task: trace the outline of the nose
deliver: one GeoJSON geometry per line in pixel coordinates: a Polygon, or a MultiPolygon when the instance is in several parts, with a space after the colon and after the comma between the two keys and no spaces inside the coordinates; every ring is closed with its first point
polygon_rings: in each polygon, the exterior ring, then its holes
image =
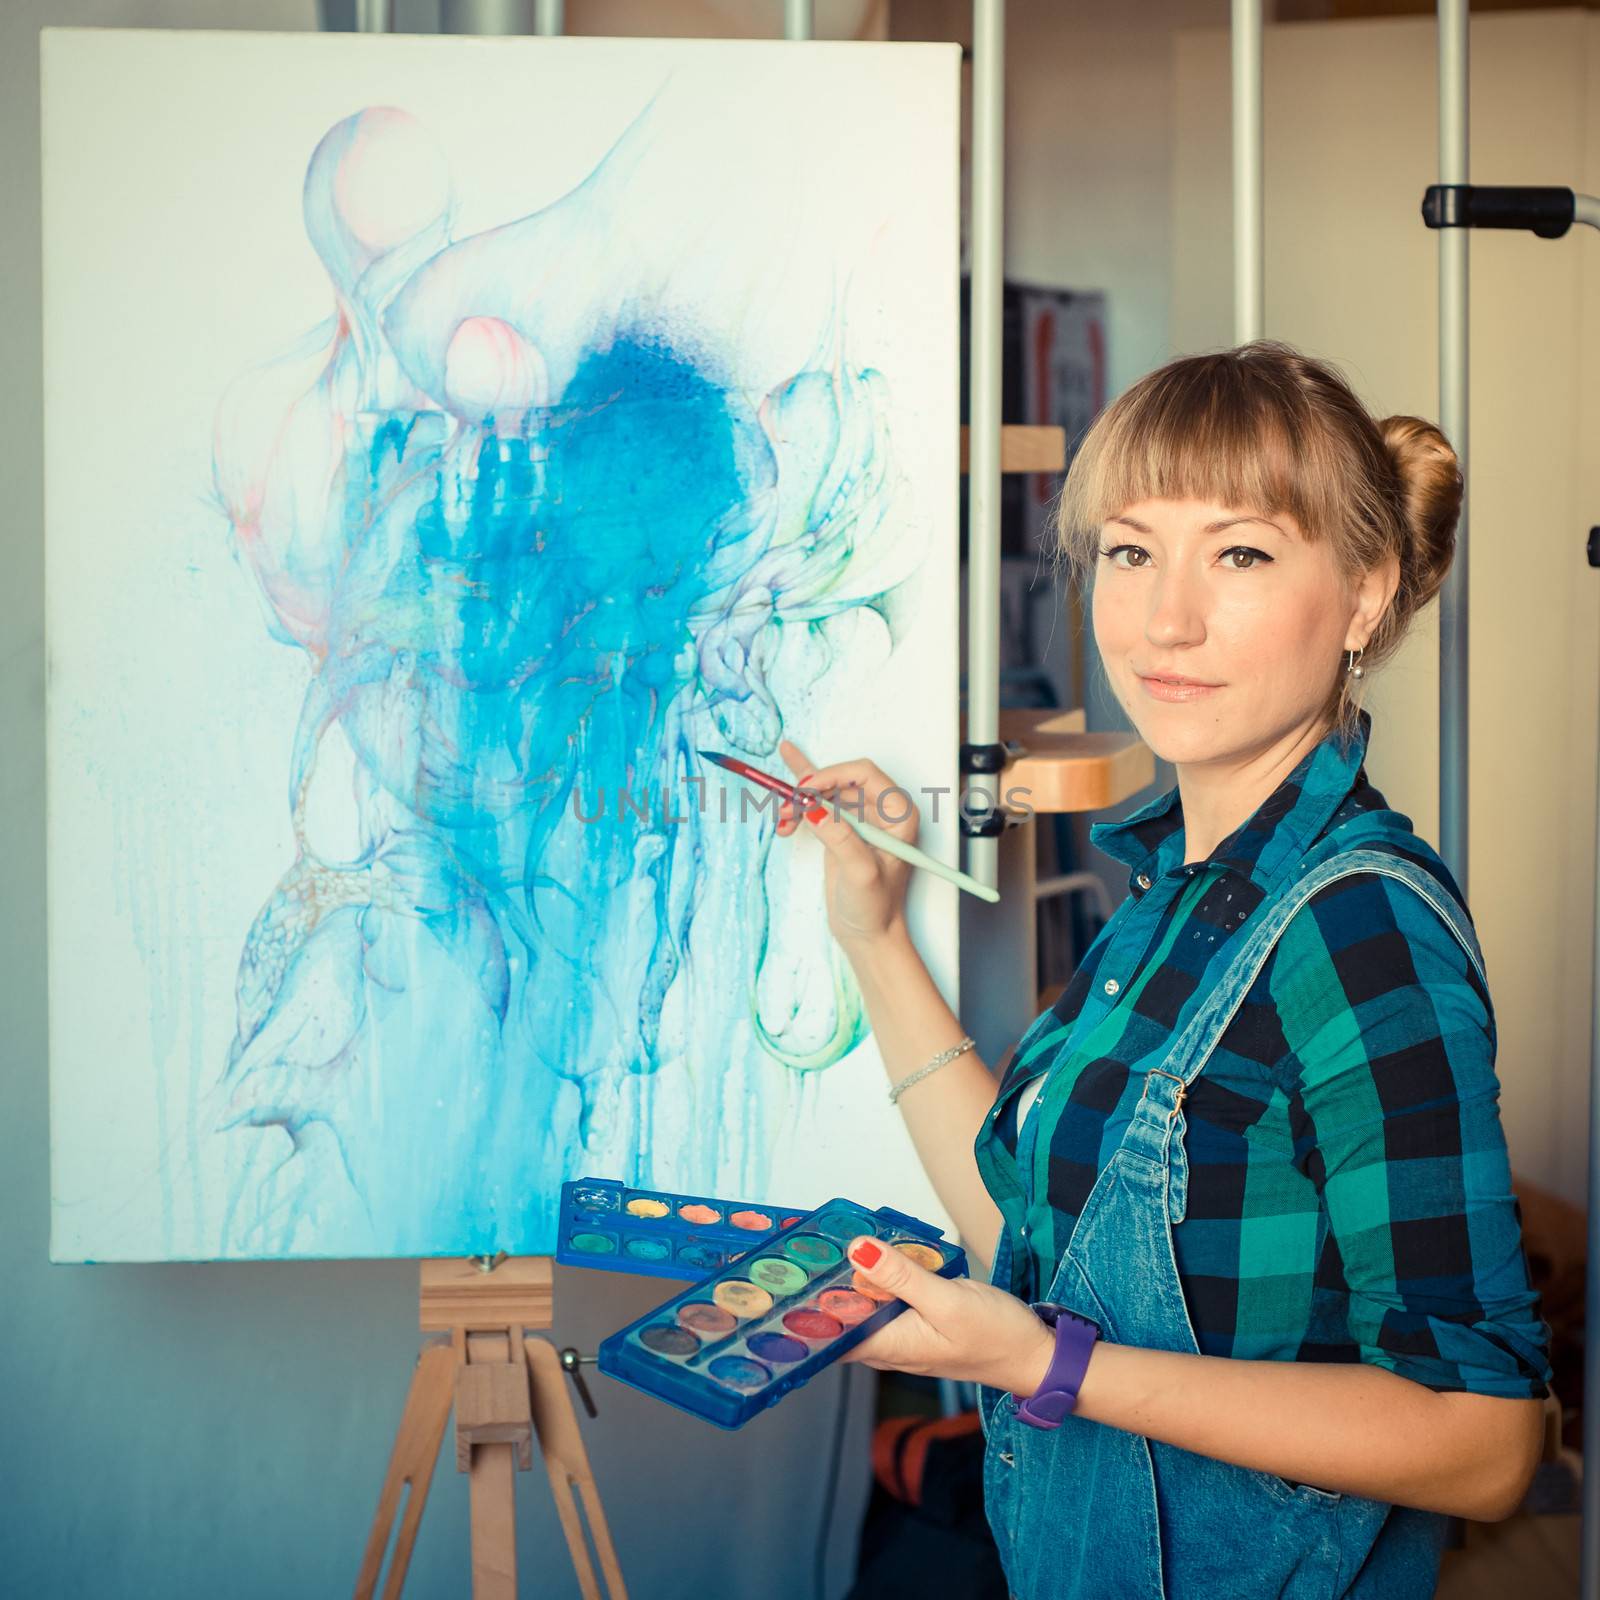
{"type": "Polygon", "coordinates": [[[1201,642],[1205,637],[1203,583],[1180,565],[1157,573],[1151,588],[1145,628],[1146,636],[1152,645],[1164,648],[1201,642]]]}

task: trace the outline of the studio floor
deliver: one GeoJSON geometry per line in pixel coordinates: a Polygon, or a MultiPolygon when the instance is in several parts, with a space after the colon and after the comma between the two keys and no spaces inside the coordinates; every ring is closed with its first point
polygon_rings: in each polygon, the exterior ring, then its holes
{"type": "Polygon", "coordinates": [[[1465,1547],[1445,1552],[1434,1600],[1502,1600],[1513,1593],[1521,1600],[1571,1600],[1579,1594],[1581,1516],[1574,1514],[1519,1516],[1494,1524],[1468,1523],[1465,1547]]]}

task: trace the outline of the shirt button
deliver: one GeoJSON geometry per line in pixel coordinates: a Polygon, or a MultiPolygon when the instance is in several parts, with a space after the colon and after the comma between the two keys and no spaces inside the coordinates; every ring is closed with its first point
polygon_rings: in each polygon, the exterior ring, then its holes
{"type": "Polygon", "coordinates": [[[1119,990],[1120,986],[1117,980],[1110,978],[1104,982],[1104,992],[1108,995],[1115,995],[1119,990]]]}
{"type": "Polygon", "coordinates": [[[1151,887],[1151,879],[1145,874],[1140,872],[1137,876],[1135,881],[1140,889],[1147,890],[1151,887]]]}

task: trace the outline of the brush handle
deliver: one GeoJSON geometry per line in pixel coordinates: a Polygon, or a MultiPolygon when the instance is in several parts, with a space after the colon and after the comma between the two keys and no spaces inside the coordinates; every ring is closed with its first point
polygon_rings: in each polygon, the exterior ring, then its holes
{"type": "Polygon", "coordinates": [[[847,809],[839,808],[837,812],[867,843],[915,867],[929,872],[967,892],[992,903],[1000,901],[1000,893],[962,872],[949,866],[885,830],[854,815],[847,809]]]}
{"type": "MultiPolygon", "coordinates": [[[[889,832],[854,815],[846,809],[835,807],[835,815],[840,816],[869,844],[916,867],[929,872],[967,892],[992,903],[1000,901],[999,893],[966,874],[943,863],[889,832]]],[[[700,750],[702,758],[782,796],[803,811],[818,798],[747,763],[719,752],[700,750]]]]}

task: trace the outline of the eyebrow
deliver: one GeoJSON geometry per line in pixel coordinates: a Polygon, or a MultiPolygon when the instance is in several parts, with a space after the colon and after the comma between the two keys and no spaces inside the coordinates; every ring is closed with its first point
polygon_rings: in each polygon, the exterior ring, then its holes
{"type": "MultiPolygon", "coordinates": [[[[1283,534],[1282,527],[1263,518],[1246,516],[1216,520],[1200,530],[1204,535],[1212,535],[1220,533],[1233,526],[1246,523],[1259,523],[1283,534]]],[[[1128,526],[1140,533],[1148,536],[1154,532],[1152,528],[1131,517],[1123,516],[1117,516],[1107,519],[1109,523],[1120,523],[1128,526]]]]}

